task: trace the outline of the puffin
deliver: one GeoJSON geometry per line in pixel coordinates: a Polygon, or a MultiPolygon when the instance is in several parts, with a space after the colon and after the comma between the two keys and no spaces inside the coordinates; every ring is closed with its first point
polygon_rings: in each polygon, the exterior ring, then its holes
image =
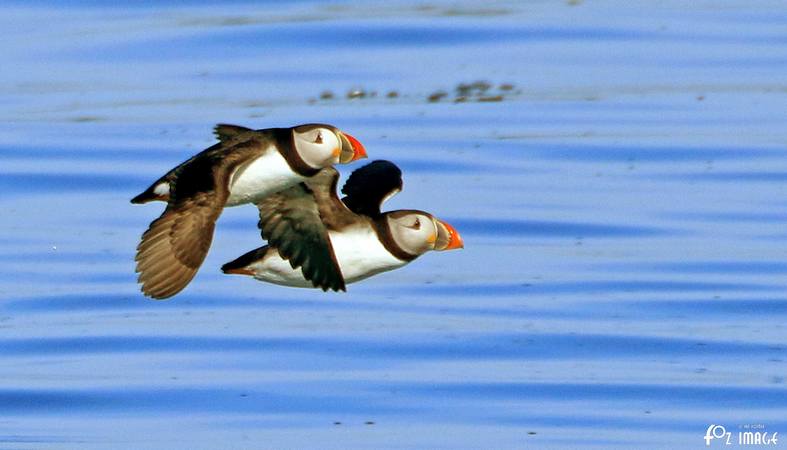
{"type": "Polygon", "coordinates": [[[463,248],[462,238],[454,227],[426,212],[418,210],[398,210],[380,213],[382,203],[402,189],[401,170],[389,161],[375,161],[352,172],[342,191],[346,196],[340,201],[336,192],[340,173],[334,168],[325,168],[312,178],[264,199],[258,203],[260,217],[259,226],[262,238],[268,241],[268,245],[253,250],[222,266],[222,272],[229,274],[250,275],[258,280],[285,286],[319,288],[323,290],[346,291],[346,284],[362,280],[379,273],[400,268],[431,250],[441,251],[463,248]]]}
{"type": "Polygon", "coordinates": [[[292,127],[255,130],[235,125],[219,124],[213,129],[220,142],[184,161],[157,180],[146,190],[132,199],[130,203],[139,204],[162,200],[168,204],[161,216],[154,220],[142,235],[135,257],[138,281],[144,294],[155,299],[169,298],[184,289],[193,278],[204,260],[210,247],[216,222],[224,207],[258,202],[271,195],[316,176],[324,169],[338,163],[347,163],[366,157],[365,148],[357,139],[333,126],[324,124],[305,124],[292,127]]]}

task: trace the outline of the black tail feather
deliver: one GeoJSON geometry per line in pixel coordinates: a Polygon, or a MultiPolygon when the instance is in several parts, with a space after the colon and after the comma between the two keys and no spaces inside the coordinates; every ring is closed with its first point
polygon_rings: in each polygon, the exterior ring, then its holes
{"type": "Polygon", "coordinates": [[[155,186],[160,183],[158,181],[143,192],[131,199],[131,204],[143,204],[154,201],[168,201],[169,196],[165,196],[155,193],[155,186]]]}
{"type": "Polygon", "coordinates": [[[237,270],[246,268],[254,262],[264,257],[269,247],[267,245],[248,252],[233,260],[223,265],[221,269],[223,273],[236,273],[237,270]]]}

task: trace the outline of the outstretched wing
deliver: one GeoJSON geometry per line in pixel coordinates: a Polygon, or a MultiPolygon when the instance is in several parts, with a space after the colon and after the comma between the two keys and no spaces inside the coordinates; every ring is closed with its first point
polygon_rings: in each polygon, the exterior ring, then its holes
{"type": "Polygon", "coordinates": [[[211,244],[216,221],[222,211],[229,194],[229,180],[233,172],[251,152],[260,152],[264,142],[252,139],[229,147],[219,143],[178,168],[175,172],[175,182],[170,193],[167,207],[160,217],[153,221],[143,235],[136,254],[136,270],[144,294],[157,299],[167,298],[181,291],[193,278],[206,256],[211,244]]]}
{"type": "Polygon", "coordinates": [[[136,254],[136,270],[139,274],[138,282],[142,284],[142,290],[145,295],[158,299],[168,298],[182,290],[192,280],[208,252],[212,240],[215,222],[222,210],[226,195],[205,193],[201,193],[180,202],[170,203],[162,215],[154,221],[143,235],[136,254]]]}
{"type": "Polygon", "coordinates": [[[347,207],[355,213],[371,217],[380,216],[382,203],[388,198],[401,190],[403,185],[401,170],[394,163],[384,160],[377,160],[355,170],[350,176],[342,188],[342,192],[346,195],[342,200],[347,207]]]}
{"type": "Polygon", "coordinates": [[[338,179],[338,172],[332,168],[326,168],[307,181],[270,196],[258,203],[260,218],[259,225],[263,239],[267,240],[270,246],[275,247],[283,258],[288,260],[294,269],[300,268],[305,278],[324,290],[346,290],[344,279],[334,253],[328,232],[342,227],[352,222],[355,218],[353,214],[343,206],[336,196],[335,189],[338,179]]]}

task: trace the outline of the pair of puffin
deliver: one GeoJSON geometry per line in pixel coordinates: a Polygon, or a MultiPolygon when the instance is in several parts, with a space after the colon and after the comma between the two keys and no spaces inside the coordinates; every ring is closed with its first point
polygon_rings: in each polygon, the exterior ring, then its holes
{"type": "Polygon", "coordinates": [[[453,227],[426,212],[414,210],[381,211],[382,203],[402,189],[401,170],[389,161],[375,161],[354,171],[342,188],[343,198],[337,196],[339,172],[331,166],[366,158],[365,148],[358,140],[330,125],[308,124],[293,127],[256,130],[234,125],[220,124],[213,130],[220,141],[172,169],[130,202],[137,204],[158,201],[167,202],[166,209],[143,234],[135,256],[138,280],[145,295],[158,299],[170,298],[186,287],[202,264],[210,247],[216,222],[224,207],[255,203],[259,210],[259,228],[268,245],[255,249],[224,265],[224,273],[249,275],[259,280],[286,286],[346,290],[345,285],[404,265],[430,250],[449,250],[463,247],[462,239],[453,227]]]}

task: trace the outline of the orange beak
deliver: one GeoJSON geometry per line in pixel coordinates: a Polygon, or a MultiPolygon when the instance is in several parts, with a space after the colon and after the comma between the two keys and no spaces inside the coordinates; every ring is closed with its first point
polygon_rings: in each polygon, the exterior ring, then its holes
{"type": "Polygon", "coordinates": [[[368,157],[366,151],[363,145],[357,139],[350,135],[345,133],[342,133],[347,139],[350,143],[353,151],[353,158],[350,160],[353,161],[368,157]]]}
{"type": "Polygon", "coordinates": [[[440,232],[438,238],[438,243],[442,245],[436,246],[435,250],[448,250],[464,248],[463,240],[457,230],[449,224],[445,222],[437,220],[439,227],[438,228],[440,232]],[[447,233],[447,237],[443,235],[447,233]]]}

